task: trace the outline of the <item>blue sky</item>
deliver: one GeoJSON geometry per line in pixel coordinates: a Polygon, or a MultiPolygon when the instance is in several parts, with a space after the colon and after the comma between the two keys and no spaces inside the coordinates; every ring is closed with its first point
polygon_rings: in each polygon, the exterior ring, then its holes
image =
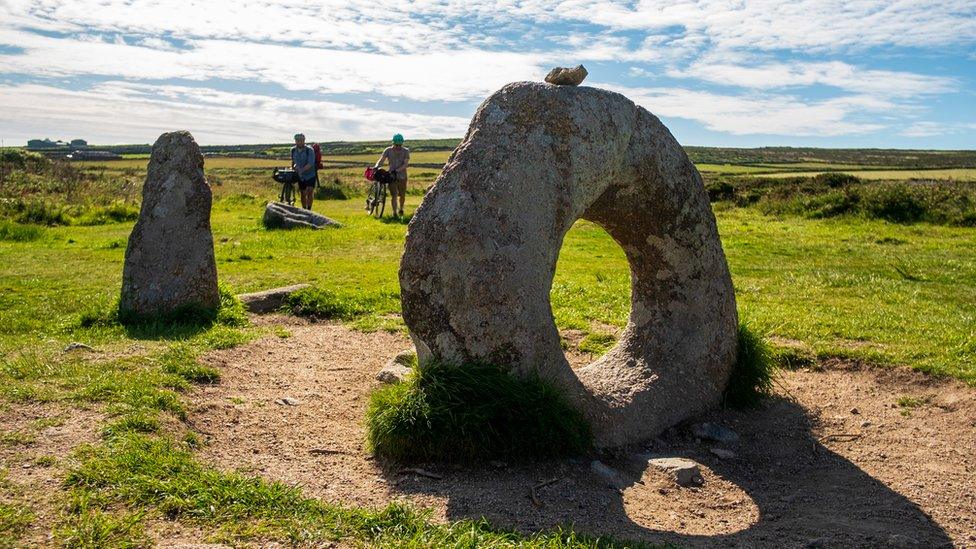
{"type": "Polygon", "coordinates": [[[846,0],[743,1],[501,0],[491,1],[296,0],[288,1],[0,0],[0,136],[7,145],[23,144],[29,137],[82,138],[100,144],[152,142],[163,131],[188,128],[202,144],[286,142],[296,130],[316,141],[386,139],[396,130],[410,138],[461,137],[480,101],[512,80],[541,80],[551,66],[583,63],[591,73],[585,84],[619,91],[662,118],[683,144],[750,147],[763,145],[976,149],[976,2],[969,0],[898,1],[846,0]]]}

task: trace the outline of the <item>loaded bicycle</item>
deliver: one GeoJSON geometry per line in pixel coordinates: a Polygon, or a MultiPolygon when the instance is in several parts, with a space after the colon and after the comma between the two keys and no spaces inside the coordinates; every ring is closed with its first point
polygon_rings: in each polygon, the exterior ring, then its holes
{"type": "Polygon", "coordinates": [[[365,209],[369,215],[381,218],[384,212],[388,185],[394,181],[395,175],[388,171],[380,168],[369,167],[365,171],[364,176],[371,184],[367,194],[365,209]]]}
{"type": "Polygon", "coordinates": [[[299,175],[294,169],[286,168],[275,168],[273,174],[273,179],[283,185],[279,195],[279,202],[286,203],[293,206],[295,200],[295,185],[299,179],[299,175]]]}

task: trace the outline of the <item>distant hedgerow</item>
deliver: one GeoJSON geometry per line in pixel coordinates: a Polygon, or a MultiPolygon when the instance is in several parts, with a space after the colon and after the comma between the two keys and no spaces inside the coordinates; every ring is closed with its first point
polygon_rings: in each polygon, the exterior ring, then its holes
{"type": "Polygon", "coordinates": [[[740,206],[755,206],[765,213],[777,215],[789,214],[812,218],[827,218],[841,216],[857,216],[905,224],[924,222],[942,225],[976,227],[976,188],[972,184],[947,181],[863,181],[852,175],[840,173],[826,173],[811,177],[773,178],[751,177],[724,177],[710,178],[705,185],[712,201],[730,201],[740,206]]]}

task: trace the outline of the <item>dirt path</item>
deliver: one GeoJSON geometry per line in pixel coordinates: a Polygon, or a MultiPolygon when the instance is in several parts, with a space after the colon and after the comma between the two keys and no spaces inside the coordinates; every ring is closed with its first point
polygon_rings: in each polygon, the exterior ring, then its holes
{"type": "Polygon", "coordinates": [[[960,383],[939,381],[905,370],[862,369],[847,363],[827,363],[824,370],[783,373],[777,395],[761,409],[746,413],[718,411],[701,419],[729,426],[741,436],[739,443],[720,445],[694,439],[686,429],[676,429],[649,446],[618,455],[524,465],[494,464],[464,469],[430,465],[423,467],[444,476],[440,479],[425,478],[380,465],[364,453],[362,423],[369,392],[379,384],[372,377],[396,352],[410,345],[406,337],[384,333],[362,334],[337,325],[313,324],[282,317],[267,320],[287,325],[291,338],[269,337],[237,348],[211,353],[204,360],[222,370],[222,383],[193,393],[192,421],[209,435],[202,458],[223,469],[245,471],[304,488],[308,495],[352,505],[380,506],[396,499],[432,508],[437,520],[485,516],[495,524],[530,531],[573,523],[579,531],[685,546],[794,547],[976,547],[976,392],[960,383]],[[645,463],[647,453],[689,457],[702,465],[705,482],[700,489],[681,488],[645,463]],[[616,488],[591,470],[591,460],[597,458],[621,472],[622,484],[616,488]],[[555,482],[537,490],[538,506],[530,496],[531,487],[554,478],[555,482]],[[718,458],[711,450],[718,447],[735,452],[735,457],[718,458]],[[282,398],[293,399],[293,405],[275,403],[282,398]]]}

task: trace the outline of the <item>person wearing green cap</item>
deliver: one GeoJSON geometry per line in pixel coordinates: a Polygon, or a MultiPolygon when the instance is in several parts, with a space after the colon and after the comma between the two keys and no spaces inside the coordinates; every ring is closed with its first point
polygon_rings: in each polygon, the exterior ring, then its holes
{"type": "Polygon", "coordinates": [[[301,197],[302,207],[311,211],[315,184],[317,179],[315,153],[311,147],[306,146],[304,134],[299,133],[294,136],[295,145],[291,150],[292,165],[299,178],[298,184],[301,197]]]}
{"type": "Polygon", "coordinates": [[[379,169],[387,160],[390,165],[390,172],[395,176],[395,180],[389,185],[391,197],[391,204],[394,210],[394,216],[402,216],[404,212],[404,206],[407,183],[407,170],[409,162],[409,149],[403,146],[404,140],[403,136],[397,132],[392,139],[393,145],[385,149],[374,167],[379,169]],[[397,199],[399,195],[399,208],[397,208],[397,199]]]}

